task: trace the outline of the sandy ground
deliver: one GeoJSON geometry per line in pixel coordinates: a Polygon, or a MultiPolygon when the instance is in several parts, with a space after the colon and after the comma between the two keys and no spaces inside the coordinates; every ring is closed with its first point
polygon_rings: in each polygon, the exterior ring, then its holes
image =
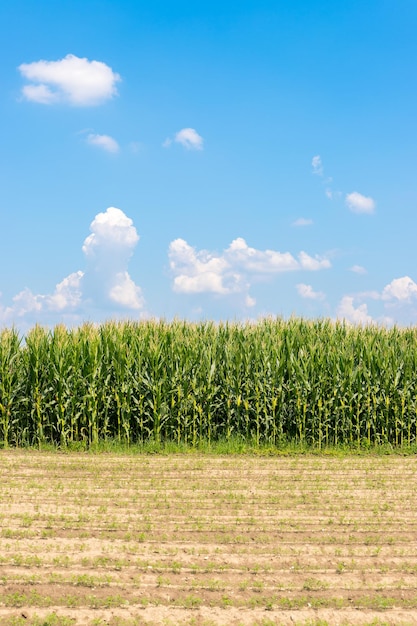
{"type": "Polygon", "coordinates": [[[197,625],[348,624],[417,624],[417,466],[414,457],[359,457],[337,458],[306,456],[274,458],[189,456],[126,456],[0,451],[0,624],[193,624],[197,625]]]}

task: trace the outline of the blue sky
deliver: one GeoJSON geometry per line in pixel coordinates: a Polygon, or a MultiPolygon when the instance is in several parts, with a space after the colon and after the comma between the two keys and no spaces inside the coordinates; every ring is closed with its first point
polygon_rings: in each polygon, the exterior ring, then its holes
{"type": "Polygon", "coordinates": [[[1,86],[0,219],[0,326],[16,325],[24,331],[34,324],[78,323],[116,318],[254,319],[267,315],[344,318],[355,323],[412,324],[417,321],[416,221],[417,109],[417,3],[413,0],[291,1],[243,0],[239,2],[133,1],[68,2],[15,0],[0,5],[1,86]]]}

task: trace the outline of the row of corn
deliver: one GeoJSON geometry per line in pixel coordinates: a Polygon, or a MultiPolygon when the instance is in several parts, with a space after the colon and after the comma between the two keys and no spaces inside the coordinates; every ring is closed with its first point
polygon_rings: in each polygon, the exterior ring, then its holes
{"type": "Polygon", "coordinates": [[[318,447],[335,444],[366,445],[389,443],[398,446],[415,444],[417,436],[417,329],[355,327],[327,320],[269,319],[254,324],[166,322],[111,322],[100,325],[87,324],[75,329],[58,326],[51,330],[36,326],[23,338],[13,329],[0,330],[0,446],[33,445],[49,442],[64,446],[81,440],[90,445],[106,438],[131,443],[149,440],[183,442],[192,445],[238,436],[257,444],[293,441],[318,447]]]}

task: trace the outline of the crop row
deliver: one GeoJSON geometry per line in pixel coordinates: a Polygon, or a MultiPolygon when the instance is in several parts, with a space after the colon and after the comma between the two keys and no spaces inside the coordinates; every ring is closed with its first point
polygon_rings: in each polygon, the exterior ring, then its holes
{"type": "Polygon", "coordinates": [[[73,330],[60,325],[51,330],[36,325],[23,339],[14,329],[3,329],[0,335],[0,445],[34,445],[49,441],[64,446],[77,441],[95,443],[102,439],[114,439],[130,443],[150,440],[184,442],[192,445],[237,436],[257,443],[295,441],[319,447],[332,444],[355,445],[389,443],[398,446],[415,444],[417,437],[417,329],[354,327],[328,320],[268,319],[255,324],[164,322],[110,322],[98,326],[87,324],[73,330]]]}

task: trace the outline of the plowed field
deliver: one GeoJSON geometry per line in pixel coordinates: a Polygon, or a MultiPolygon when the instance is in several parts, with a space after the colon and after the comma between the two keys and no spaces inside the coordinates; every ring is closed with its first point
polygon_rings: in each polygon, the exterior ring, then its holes
{"type": "Polygon", "coordinates": [[[157,456],[102,455],[1,451],[0,456],[0,624],[193,624],[197,625],[348,624],[417,624],[417,460],[412,457],[336,457],[314,456],[275,457],[186,455],[157,456]]]}

